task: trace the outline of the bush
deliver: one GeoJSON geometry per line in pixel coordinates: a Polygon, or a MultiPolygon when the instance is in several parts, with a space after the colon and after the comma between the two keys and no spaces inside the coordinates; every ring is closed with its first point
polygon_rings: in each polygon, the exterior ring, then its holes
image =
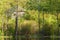
{"type": "Polygon", "coordinates": [[[2,35],[2,31],[0,29],[0,37],[2,35]]]}
{"type": "Polygon", "coordinates": [[[38,25],[38,23],[34,21],[26,21],[28,20],[24,21],[21,25],[21,29],[26,27],[26,28],[30,30],[31,34],[33,34],[34,32],[34,34],[39,30],[38,25]]]}
{"type": "Polygon", "coordinates": [[[50,26],[47,24],[45,24],[42,29],[40,33],[43,35],[41,36],[50,36],[51,34],[51,26],[50,26]]]}

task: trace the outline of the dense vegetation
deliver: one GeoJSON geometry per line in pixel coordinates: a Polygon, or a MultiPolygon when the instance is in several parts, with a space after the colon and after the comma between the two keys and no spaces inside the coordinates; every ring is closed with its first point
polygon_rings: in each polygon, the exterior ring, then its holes
{"type": "MultiPolygon", "coordinates": [[[[24,35],[27,37],[25,39],[21,38],[21,40],[29,40],[28,36],[29,38],[30,34],[32,36],[36,35],[37,37],[50,36],[58,36],[59,34],[60,20],[60,0],[0,0],[0,36],[4,35],[2,36],[6,35],[4,36],[12,36],[10,35],[14,36],[15,32],[15,28],[16,24],[15,25],[16,21],[16,19],[14,13],[14,12],[18,10],[19,11],[21,11],[21,9],[25,10],[25,13],[23,15],[19,15],[18,18],[18,26],[17,35],[23,36],[24,35]]],[[[53,38],[49,39],[51,38],[41,38],[41,40],[59,40],[55,38],[53,38]]],[[[33,38],[30,40],[37,40],[39,39],[35,39],[33,38]]],[[[3,40],[2,38],[1,40],[3,40]]],[[[18,40],[20,40],[19,38],[18,40]]]]}

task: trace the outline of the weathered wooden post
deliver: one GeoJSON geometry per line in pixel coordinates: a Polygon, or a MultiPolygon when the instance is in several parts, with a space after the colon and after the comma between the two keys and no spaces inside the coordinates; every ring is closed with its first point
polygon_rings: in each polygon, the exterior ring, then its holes
{"type": "Polygon", "coordinates": [[[18,34],[17,30],[18,32],[18,16],[21,16],[19,17],[23,16],[23,15],[25,11],[21,8],[16,7],[18,8],[17,9],[14,13],[15,17],[15,33],[14,37],[15,35],[15,40],[18,40],[17,36],[18,37],[18,35],[16,34],[18,34]]]}

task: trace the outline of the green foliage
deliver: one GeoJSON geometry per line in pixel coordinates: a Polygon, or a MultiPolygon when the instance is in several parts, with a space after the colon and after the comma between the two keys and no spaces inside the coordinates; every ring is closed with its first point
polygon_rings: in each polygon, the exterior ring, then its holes
{"type": "MultiPolygon", "coordinates": [[[[16,3],[16,0],[0,0],[0,30],[1,28],[0,33],[0,37],[2,34],[2,30],[1,32],[2,28],[2,25],[4,29],[5,27],[4,32],[4,34],[11,35],[13,35],[15,31],[15,18],[13,17],[12,19],[12,13],[13,15],[14,11],[17,11],[17,4],[19,8],[20,7],[25,8],[27,12],[22,16],[24,17],[19,17],[18,15],[18,33],[21,32],[21,35],[26,35],[32,33],[30,34],[35,34],[39,32],[39,28],[38,24],[39,22],[36,22],[39,20],[40,21],[40,33],[42,33],[42,36],[43,35],[47,36],[45,35],[49,36],[54,35],[58,35],[58,28],[57,21],[59,25],[60,23],[60,0],[55,1],[57,0],[18,0],[18,3],[16,3]],[[58,21],[57,19],[57,15],[54,14],[56,14],[59,13],[58,16],[58,21]],[[44,20],[43,21],[43,16],[44,16],[44,20]],[[6,26],[8,25],[8,27],[6,26]],[[44,12],[44,15],[43,14],[44,12]],[[52,15],[52,13],[53,13],[53,14],[52,15]],[[5,23],[5,24],[4,25],[4,23],[5,23]],[[6,28],[7,27],[7,30],[6,28]]],[[[19,10],[18,9],[18,11],[19,11],[19,10]]],[[[40,35],[41,35],[41,34],[40,34],[40,35]]]]}
{"type": "Polygon", "coordinates": [[[39,9],[40,11],[40,0],[29,0],[26,4],[27,9],[34,10],[38,10],[39,9]]]}
{"type": "Polygon", "coordinates": [[[60,9],[60,6],[59,8],[60,5],[59,4],[60,2],[59,0],[59,2],[55,0],[29,0],[26,4],[26,8],[32,10],[34,10],[43,11],[41,10],[46,11],[52,11],[50,12],[55,11],[60,9]]]}
{"type": "Polygon", "coordinates": [[[51,34],[51,26],[47,24],[45,24],[42,29],[41,32],[42,35],[45,36],[50,36],[51,34]]]}
{"type": "Polygon", "coordinates": [[[2,35],[2,31],[0,29],[0,37],[2,35]]]}
{"type": "Polygon", "coordinates": [[[27,29],[31,31],[28,31],[32,34],[37,32],[39,30],[38,25],[38,23],[32,20],[28,21],[30,20],[26,20],[22,23],[21,24],[21,29],[24,28],[29,28],[27,29]]]}
{"type": "Polygon", "coordinates": [[[23,19],[30,20],[31,15],[29,13],[25,13],[26,14],[22,17],[25,18],[23,19]]]}

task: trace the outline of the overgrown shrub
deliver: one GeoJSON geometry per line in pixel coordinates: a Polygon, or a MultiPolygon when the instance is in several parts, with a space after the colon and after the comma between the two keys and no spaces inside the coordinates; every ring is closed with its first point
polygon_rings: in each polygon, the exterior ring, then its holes
{"type": "Polygon", "coordinates": [[[21,24],[21,29],[27,27],[25,28],[30,28],[30,32],[33,33],[37,32],[39,30],[38,23],[34,21],[30,20],[32,21],[26,20],[21,24]]]}

